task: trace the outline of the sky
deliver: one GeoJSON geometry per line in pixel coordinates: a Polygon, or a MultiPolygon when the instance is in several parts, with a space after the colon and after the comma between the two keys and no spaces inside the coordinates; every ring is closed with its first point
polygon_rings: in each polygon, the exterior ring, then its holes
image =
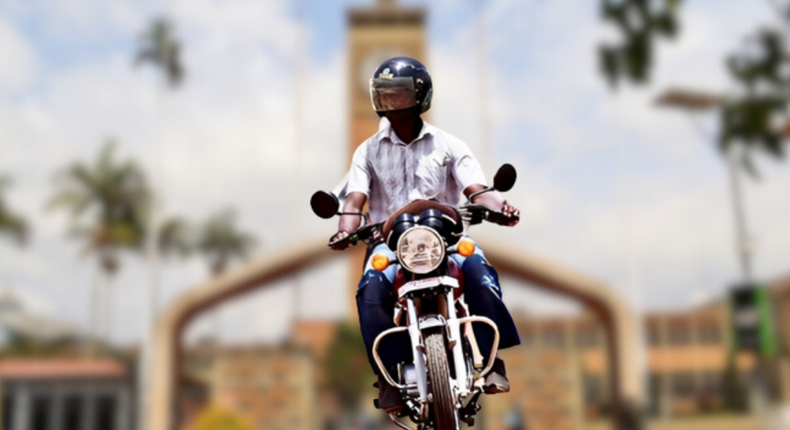
{"type": "MultiPolygon", "coordinates": [[[[79,244],[68,238],[65,214],[43,210],[54,188],[53,174],[76,160],[90,160],[107,139],[116,139],[121,157],[133,157],[145,167],[161,195],[163,213],[198,221],[225,207],[237,210],[240,226],[259,237],[256,259],[302,241],[331,236],[335,222],[316,219],[306,205],[313,190],[334,187],[347,169],[346,61],[345,8],[371,1],[302,0],[300,9],[289,1],[141,0],[0,0],[0,172],[14,179],[7,196],[10,205],[29,218],[34,230],[31,243],[22,249],[0,240],[0,286],[17,292],[54,317],[84,329],[87,322],[88,294],[96,276],[94,264],[79,254],[79,244]],[[162,92],[152,70],[132,64],[138,39],[151,17],[168,14],[182,41],[187,76],[182,88],[162,92]],[[298,86],[295,77],[297,34],[303,34],[305,78],[298,86]]],[[[522,210],[522,222],[513,230],[485,225],[472,232],[538,255],[604,282],[641,310],[681,309],[719,295],[739,278],[727,174],[723,158],[685,115],[657,108],[654,101],[664,89],[677,86],[724,92],[732,90],[722,59],[758,27],[773,22],[768,2],[697,0],[684,1],[680,38],[659,43],[652,81],[644,87],[624,86],[613,93],[598,72],[595,53],[600,42],[617,37],[601,23],[596,1],[583,0],[400,1],[428,7],[428,64],[436,89],[429,121],[464,140],[480,158],[490,178],[500,163],[512,163],[519,171],[518,183],[506,198],[522,210]],[[482,136],[482,105],[491,113],[489,138],[482,136]],[[483,19],[483,57],[478,49],[478,19],[483,19]]],[[[189,330],[193,337],[219,330],[227,341],[271,341],[283,338],[294,312],[304,318],[331,318],[346,315],[347,267],[342,259],[299,277],[302,301],[293,305],[294,281],[288,280],[226,304],[211,317],[203,317],[189,330]]],[[[762,179],[745,181],[745,199],[750,230],[756,240],[755,274],[768,281],[790,273],[790,228],[790,170],[786,164],[758,158],[762,179]]],[[[140,257],[129,255],[106,293],[111,302],[103,329],[117,342],[133,342],[141,337],[149,274],[140,257]]],[[[166,261],[162,271],[161,306],[207,277],[204,260],[166,261]]],[[[509,307],[535,313],[559,311],[563,305],[513,284],[503,286],[509,307]]],[[[699,122],[712,133],[716,122],[700,116],[699,122]]]]}

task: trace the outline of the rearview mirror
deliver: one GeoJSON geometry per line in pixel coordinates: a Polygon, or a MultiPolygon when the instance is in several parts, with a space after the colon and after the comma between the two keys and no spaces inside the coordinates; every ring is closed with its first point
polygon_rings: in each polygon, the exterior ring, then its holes
{"type": "Polygon", "coordinates": [[[517,176],[516,169],[512,165],[508,164],[503,164],[498,170],[494,178],[494,183],[493,188],[501,192],[507,192],[512,188],[516,181],[517,176]]]}
{"type": "Polygon", "coordinates": [[[314,193],[310,201],[311,208],[315,214],[321,218],[326,219],[331,218],[337,214],[339,207],[339,200],[333,193],[321,190],[314,193]]]}

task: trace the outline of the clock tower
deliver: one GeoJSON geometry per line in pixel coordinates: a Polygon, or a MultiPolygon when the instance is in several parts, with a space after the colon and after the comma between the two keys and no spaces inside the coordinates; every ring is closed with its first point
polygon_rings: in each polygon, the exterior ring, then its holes
{"type": "MultiPolygon", "coordinates": [[[[376,0],[375,4],[368,7],[350,9],[347,14],[349,55],[348,74],[350,81],[348,87],[348,96],[350,111],[349,137],[347,157],[349,165],[353,153],[360,144],[378,131],[380,119],[372,107],[369,90],[369,81],[376,68],[387,59],[398,56],[406,56],[414,58],[427,65],[425,57],[426,51],[425,9],[420,7],[405,7],[398,4],[396,0],[376,0]]],[[[350,287],[349,320],[357,322],[357,314],[355,297],[358,281],[361,276],[365,247],[358,246],[350,250],[350,287]]]]}

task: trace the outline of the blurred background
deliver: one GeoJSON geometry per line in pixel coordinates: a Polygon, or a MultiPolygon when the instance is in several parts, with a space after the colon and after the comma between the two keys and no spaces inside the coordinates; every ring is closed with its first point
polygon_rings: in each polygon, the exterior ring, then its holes
{"type": "MultiPolygon", "coordinates": [[[[257,0],[102,0],[0,0],[0,419],[4,430],[127,430],[144,428],[154,328],[191,292],[260,265],[300,245],[321,243],[335,232],[336,222],[315,218],[307,205],[312,192],[341,184],[354,148],[378,129],[367,91],[369,76],[382,60],[405,53],[427,64],[434,81],[434,101],[427,120],[467,142],[491,178],[500,163],[513,163],[520,177],[506,199],[521,210],[523,220],[514,230],[481,225],[472,233],[600,281],[631,309],[644,391],[641,411],[648,429],[790,429],[790,227],[790,170],[783,160],[790,131],[790,2],[779,0],[561,0],[257,0]]],[[[290,272],[272,282],[241,288],[186,319],[179,338],[173,429],[394,429],[371,404],[377,392],[364,353],[352,299],[361,255],[349,251],[290,272]]],[[[523,345],[504,352],[513,391],[485,399],[476,426],[487,430],[621,428],[612,417],[611,356],[602,318],[576,300],[509,275],[503,277],[504,299],[519,324],[523,345]]]]}

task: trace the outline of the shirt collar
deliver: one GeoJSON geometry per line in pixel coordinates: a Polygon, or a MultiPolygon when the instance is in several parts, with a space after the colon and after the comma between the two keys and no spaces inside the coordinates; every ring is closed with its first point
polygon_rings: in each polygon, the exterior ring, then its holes
{"type": "MultiPolygon", "coordinates": [[[[399,138],[392,128],[390,123],[384,118],[381,120],[387,124],[382,124],[379,134],[379,142],[387,141],[390,143],[402,145],[408,145],[399,138]]],[[[434,127],[425,121],[423,119],[423,125],[418,135],[412,143],[416,143],[422,139],[427,135],[434,135],[434,127]]]]}

